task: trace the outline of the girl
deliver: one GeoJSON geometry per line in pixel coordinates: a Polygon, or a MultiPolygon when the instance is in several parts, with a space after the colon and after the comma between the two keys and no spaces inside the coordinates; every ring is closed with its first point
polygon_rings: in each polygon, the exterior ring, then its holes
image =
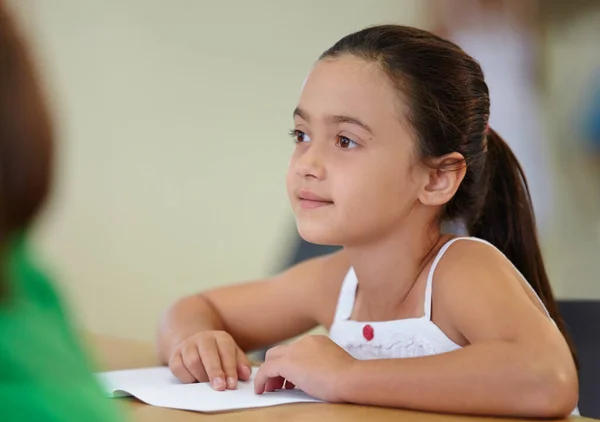
{"type": "Polygon", "coordinates": [[[90,364],[61,300],[50,280],[35,264],[30,255],[26,232],[44,203],[51,186],[53,143],[51,124],[42,94],[37,84],[34,70],[24,45],[5,8],[4,2],[0,0],[0,260],[2,267],[0,274],[0,420],[15,422],[111,422],[121,420],[121,416],[104,397],[102,390],[93,377],[90,364]]]}
{"type": "Polygon", "coordinates": [[[576,367],[556,307],[539,248],[528,190],[519,164],[503,140],[488,125],[490,101],[480,65],[454,44],[419,29],[385,24],[348,35],[322,54],[305,82],[294,116],[293,138],[296,143],[286,182],[300,235],[309,242],[344,246],[342,251],[302,263],[272,278],[223,288],[181,299],[165,313],[158,338],[160,356],[182,382],[210,381],[215,389],[235,388],[238,380],[249,380],[251,370],[244,352],[286,340],[321,324],[329,328],[329,336],[306,336],[295,342],[270,349],[254,381],[257,394],[295,386],[322,400],[456,413],[540,417],[564,417],[575,408],[578,395],[576,367]],[[472,237],[455,237],[442,233],[441,224],[460,220],[472,237]]]}

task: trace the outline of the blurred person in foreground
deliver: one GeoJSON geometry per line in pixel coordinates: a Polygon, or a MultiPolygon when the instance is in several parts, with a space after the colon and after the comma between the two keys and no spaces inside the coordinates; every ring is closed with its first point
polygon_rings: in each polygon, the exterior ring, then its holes
{"type": "Polygon", "coordinates": [[[93,377],[89,362],[71,324],[70,318],[52,283],[31,259],[26,240],[28,228],[43,205],[51,186],[53,146],[53,140],[51,124],[30,58],[4,3],[0,0],[0,253],[2,269],[0,273],[0,413],[2,421],[55,422],[111,422],[119,420],[117,413],[109,404],[93,377]]]}
{"type": "Polygon", "coordinates": [[[545,133],[542,110],[536,79],[540,29],[540,0],[430,0],[428,4],[429,17],[434,32],[455,42],[479,62],[484,72],[492,100],[490,124],[506,139],[522,166],[528,182],[538,228],[542,237],[551,229],[555,197],[548,138],[545,133]]]}

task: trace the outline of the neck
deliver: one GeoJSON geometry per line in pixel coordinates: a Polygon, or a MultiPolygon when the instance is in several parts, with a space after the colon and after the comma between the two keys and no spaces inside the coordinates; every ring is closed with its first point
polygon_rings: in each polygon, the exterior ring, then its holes
{"type": "Polygon", "coordinates": [[[434,252],[436,251],[442,235],[438,226],[434,224],[418,224],[412,223],[389,233],[368,243],[343,247],[360,283],[360,296],[370,303],[386,304],[393,307],[401,304],[434,252]]]}

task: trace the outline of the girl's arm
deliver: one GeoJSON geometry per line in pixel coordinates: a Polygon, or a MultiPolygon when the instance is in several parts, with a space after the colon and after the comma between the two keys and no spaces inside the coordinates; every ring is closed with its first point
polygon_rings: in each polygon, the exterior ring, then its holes
{"type": "Polygon", "coordinates": [[[348,402],[453,413],[542,417],[565,417],[576,407],[578,396],[577,372],[569,348],[561,333],[547,317],[507,260],[499,253],[488,246],[473,242],[459,242],[449,250],[436,271],[433,288],[434,318],[437,309],[471,344],[455,352],[419,358],[360,361],[354,361],[343,375],[341,398],[348,402]]]}
{"type": "Polygon", "coordinates": [[[160,325],[158,335],[158,347],[161,360],[166,363],[179,344],[193,335],[203,331],[223,330],[230,334],[242,350],[248,351],[272,345],[303,333],[332,319],[340,286],[349,265],[342,250],[333,254],[305,261],[270,279],[229,286],[184,298],[175,303],[165,314],[160,325]]]}

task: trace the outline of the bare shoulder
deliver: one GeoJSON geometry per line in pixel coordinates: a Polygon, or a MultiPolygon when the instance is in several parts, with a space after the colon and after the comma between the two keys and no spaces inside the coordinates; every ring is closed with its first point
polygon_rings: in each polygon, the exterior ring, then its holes
{"type": "Polygon", "coordinates": [[[469,342],[493,338],[510,338],[520,333],[528,326],[534,325],[551,327],[552,323],[546,316],[542,307],[531,290],[525,284],[526,282],[508,259],[496,248],[486,243],[470,240],[462,240],[452,243],[440,261],[434,275],[434,306],[434,315],[436,308],[452,326],[456,327],[469,342]]]}
{"type": "Polygon", "coordinates": [[[494,286],[502,290],[509,288],[523,291],[519,273],[510,261],[500,250],[488,243],[474,240],[458,240],[449,246],[438,264],[435,273],[435,277],[437,281],[436,287],[440,289],[446,288],[471,290],[480,285],[490,287],[494,286]]]}
{"type": "Polygon", "coordinates": [[[450,245],[440,261],[435,274],[439,276],[447,275],[451,272],[457,272],[467,276],[477,273],[484,272],[496,272],[500,269],[511,273],[514,272],[513,266],[506,256],[495,247],[485,242],[474,240],[463,239],[455,241],[450,245]]]}

